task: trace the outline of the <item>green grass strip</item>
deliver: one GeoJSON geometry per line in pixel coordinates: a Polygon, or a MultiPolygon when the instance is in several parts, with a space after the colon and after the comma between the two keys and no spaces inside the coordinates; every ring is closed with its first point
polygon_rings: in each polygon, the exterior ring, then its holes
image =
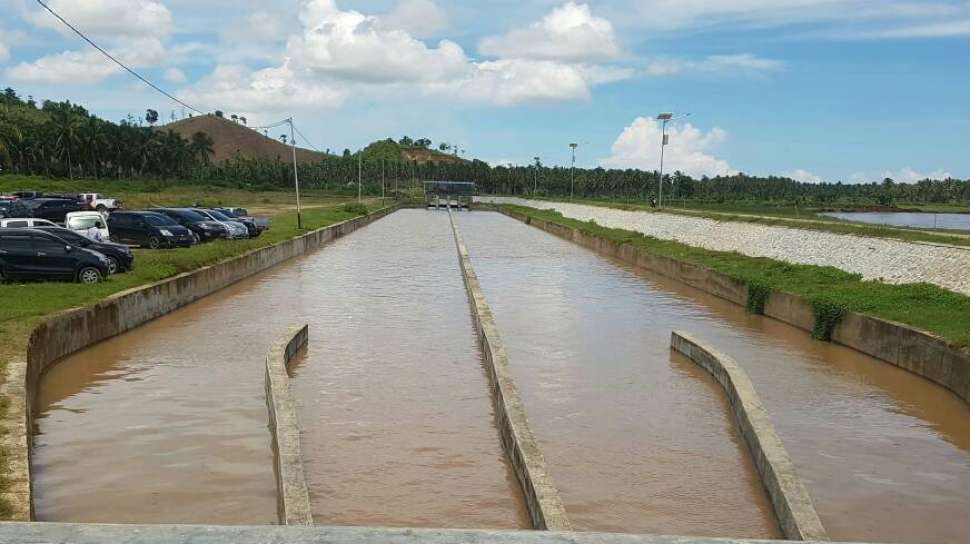
{"type": "MultiPolygon", "coordinates": [[[[780,291],[799,295],[812,303],[821,322],[815,334],[821,338],[831,337],[831,328],[846,311],[862,313],[902,323],[935,334],[960,347],[970,346],[970,297],[928,283],[890,284],[874,280],[864,281],[860,275],[849,273],[833,267],[793,264],[767,258],[751,257],[734,252],[712,251],[672,241],[661,240],[635,232],[604,227],[593,223],[566,218],[554,211],[507,205],[503,208],[531,217],[574,228],[585,233],[620,243],[629,244],[654,254],[704,266],[761,291],[766,298],[766,291],[780,291]]],[[[761,302],[748,300],[752,310],[756,310],[761,302]]]]}

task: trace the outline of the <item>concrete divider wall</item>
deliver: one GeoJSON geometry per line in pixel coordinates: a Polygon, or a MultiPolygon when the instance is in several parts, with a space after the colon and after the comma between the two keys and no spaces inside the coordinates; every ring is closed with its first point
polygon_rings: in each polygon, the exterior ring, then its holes
{"type": "Polygon", "coordinates": [[[308,345],[308,324],[292,329],[272,346],[266,358],[266,370],[265,385],[270,428],[273,439],[274,455],[274,465],[277,481],[279,522],[284,525],[313,525],[308,488],[303,463],[300,434],[301,430],[297,417],[296,403],[290,389],[288,372],[289,364],[296,354],[308,345]]]}
{"type": "MultiPolygon", "coordinates": [[[[970,404],[970,349],[954,347],[938,336],[903,324],[860,313],[848,312],[833,329],[832,341],[917,374],[949,390],[970,404]]],[[[745,307],[748,298],[747,285],[702,266],[684,262],[668,257],[655,255],[629,244],[623,244],[584,233],[576,229],[499,208],[502,213],[594,251],[649,270],[745,307]]],[[[807,331],[814,329],[814,312],[812,302],[790,293],[771,291],[766,302],[763,314],[807,331]]]]}
{"type": "Polygon", "coordinates": [[[735,414],[741,432],[752,456],[785,537],[792,540],[827,540],[828,538],[808,493],[795,471],[794,465],[777,434],[763,405],[751,381],[741,367],[729,357],[703,345],[697,340],[682,332],[674,331],[671,337],[671,347],[686,356],[711,374],[721,385],[725,391],[735,414]]]}
{"type": "Polygon", "coordinates": [[[6,466],[3,476],[7,483],[7,492],[2,495],[11,504],[10,520],[33,520],[33,507],[30,489],[30,453],[35,391],[39,378],[47,367],[66,356],[91,345],[134,328],[250,276],[319,247],[387,215],[397,209],[392,207],[326,227],[195,270],[147,285],[114,294],[91,306],[67,310],[49,317],[32,331],[24,358],[12,360],[8,364],[6,380],[0,391],[9,404],[1,426],[7,431],[0,441],[6,466]]]}
{"type": "Polygon", "coordinates": [[[504,448],[522,489],[533,526],[537,530],[566,531],[572,530],[559,494],[545,468],[545,461],[529,425],[522,402],[508,366],[508,359],[492,315],[453,216],[449,213],[460,263],[472,310],[477,334],[480,339],[486,365],[488,369],[496,413],[504,448]]]}

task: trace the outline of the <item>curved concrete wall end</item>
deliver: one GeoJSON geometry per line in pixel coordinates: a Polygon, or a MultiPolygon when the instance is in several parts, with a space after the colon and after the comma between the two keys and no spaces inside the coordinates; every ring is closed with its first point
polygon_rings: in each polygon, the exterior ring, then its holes
{"type": "Polygon", "coordinates": [[[733,359],[706,346],[683,332],[673,331],[671,339],[671,348],[686,356],[711,374],[723,387],[734,411],[741,433],[748,446],[783,533],[788,539],[821,541],[829,539],[806,489],[797,475],[794,465],[777,434],[763,405],[752,383],[744,371],[733,359]]]}
{"type": "Polygon", "coordinates": [[[270,429],[273,437],[274,465],[277,481],[279,522],[284,525],[313,525],[308,488],[303,463],[300,434],[301,430],[297,419],[296,404],[290,389],[288,371],[290,362],[308,343],[308,324],[292,329],[272,346],[266,358],[266,374],[265,383],[270,429]]]}

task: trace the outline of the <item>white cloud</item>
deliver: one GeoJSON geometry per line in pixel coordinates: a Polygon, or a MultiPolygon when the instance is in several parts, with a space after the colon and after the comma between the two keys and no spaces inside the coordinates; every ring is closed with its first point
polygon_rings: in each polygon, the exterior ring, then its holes
{"type": "MultiPolygon", "coordinates": [[[[64,84],[87,85],[98,83],[109,76],[122,72],[121,68],[93,48],[76,51],[67,51],[42,57],[31,62],[22,62],[6,70],[5,75],[15,80],[64,84]]],[[[164,60],[165,52],[162,43],[155,37],[127,40],[132,47],[112,52],[121,62],[136,68],[156,65],[164,60]]]]}
{"type": "Polygon", "coordinates": [[[464,78],[455,82],[434,86],[429,86],[430,90],[446,91],[464,100],[492,103],[502,106],[508,106],[525,102],[552,101],[587,98],[590,94],[586,78],[580,69],[571,65],[551,61],[533,60],[505,59],[473,64],[464,78]]]}
{"type": "Polygon", "coordinates": [[[286,31],[279,15],[265,11],[256,11],[235,22],[228,25],[221,33],[223,40],[234,44],[273,41],[285,41],[286,31]]]}
{"type": "Polygon", "coordinates": [[[524,28],[515,29],[503,35],[483,38],[479,46],[480,53],[494,57],[543,59],[571,61],[580,61],[615,58],[621,53],[611,22],[607,20],[593,15],[588,5],[569,2],[552,11],[540,20],[524,28]]]}
{"type": "Polygon", "coordinates": [[[381,18],[383,25],[388,28],[402,30],[417,38],[424,38],[436,35],[448,25],[448,15],[432,0],[401,0],[393,10],[381,18]]]}
{"type": "Polygon", "coordinates": [[[636,10],[642,23],[650,27],[676,28],[730,24],[762,27],[824,22],[841,24],[852,21],[863,22],[882,22],[896,20],[914,20],[932,18],[950,18],[966,12],[969,6],[962,0],[715,0],[633,0],[630,6],[636,10]]]}
{"type": "Polygon", "coordinates": [[[24,33],[19,31],[7,31],[0,27],[0,61],[6,61],[10,56],[12,44],[26,39],[24,33]]]}
{"type": "MultiPolygon", "coordinates": [[[[168,35],[171,29],[172,18],[169,9],[161,2],[154,0],[50,0],[46,3],[56,12],[83,32],[98,37],[112,36],[141,37],[148,36],[163,37],[168,35]]],[[[46,10],[39,9],[28,16],[35,26],[48,28],[67,33],[72,32],[46,10]]]]}
{"type": "Polygon", "coordinates": [[[212,74],[195,83],[191,88],[184,89],[177,94],[179,98],[204,109],[214,110],[229,107],[234,108],[234,113],[250,116],[272,113],[282,114],[298,110],[308,110],[339,107],[346,98],[348,92],[312,80],[306,73],[298,74],[287,64],[277,68],[269,68],[251,72],[242,66],[223,65],[217,66],[212,74]]]}
{"type": "Polygon", "coordinates": [[[304,27],[303,35],[290,40],[288,49],[294,61],[319,73],[350,80],[376,83],[440,81],[462,76],[468,68],[468,62],[461,47],[454,42],[443,40],[433,49],[403,30],[386,28],[378,18],[353,11],[340,11],[333,0],[310,0],[304,2],[301,17],[304,27]]]}
{"type": "Polygon", "coordinates": [[[932,38],[945,38],[970,36],[970,19],[959,20],[913,25],[875,31],[859,34],[859,38],[872,38],[876,39],[883,38],[913,39],[932,38]]]}
{"type": "Polygon", "coordinates": [[[880,180],[890,178],[897,182],[912,183],[927,179],[938,180],[942,180],[953,177],[950,172],[939,169],[926,173],[920,173],[909,167],[907,167],[894,171],[884,171],[880,177],[880,180]]]}
{"type": "MultiPolygon", "coordinates": [[[[669,143],[665,150],[664,165],[665,172],[680,171],[693,177],[727,175],[737,173],[727,162],[710,154],[711,151],[726,140],[727,133],[719,128],[714,128],[706,133],[688,123],[682,126],[668,126],[669,143]]],[[[656,120],[640,117],[624,130],[612,145],[612,156],[600,161],[601,166],[612,168],[637,168],[647,170],[655,170],[659,169],[661,140],[661,126],[656,120]]]]}
{"type": "Polygon", "coordinates": [[[670,76],[684,74],[735,74],[779,71],[784,68],[784,62],[778,60],[760,57],[750,54],[736,54],[734,55],[712,55],[700,60],[692,60],[676,58],[657,58],[649,61],[645,69],[645,73],[650,76],[670,76]]]}
{"type": "Polygon", "coordinates": [[[181,70],[177,68],[171,67],[166,70],[164,74],[165,80],[174,83],[184,83],[187,79],[186,74],[181,70]]]}
{"type": "Polygon", "coordinates": [[[814,173],[803,169],[797,169],[786,173],[785,172],[784,176],[800,182],[818,184],[824,181],[821,177],[814,173]]]}

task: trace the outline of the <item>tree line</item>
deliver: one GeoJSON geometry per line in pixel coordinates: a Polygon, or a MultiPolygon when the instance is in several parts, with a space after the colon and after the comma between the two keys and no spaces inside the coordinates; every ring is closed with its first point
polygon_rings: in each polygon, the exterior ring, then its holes
{"type": "MultiPolygon", "coordinates": [[[[208,134],[196,133],[188,140],[171,131],[139,126],[131,117],[118,123],[100,119],[73,103],[44,101],[40,106],[31,99],[23,100],[10,88],[0,94],[0,163],[7,172],[77,179],[110,177],[134,179],[158,179],[264,189],[287,189],[292,185],[293,165],[284,158],[273,160],[235,158],[217,164],[210,160],[213,143],[208,134]]],[[[492,166],[480,160],[465,160],[449,155],[429,155],[433,160],[421,161],[404,160],[403,149],[431,148],[431,139],[405,137],[400,140],[379,140],[355,155],[347,151],[341,156],[326,156],[315,162],[298,165],[301,185],[321,190],[355,190],[359,171],[367,194],[380,194],[382,178],[391,188],[396,184],[447,180],[476,182],[481,193],[588,198],[635,199],[646,200],[657,195],[658,172],[633,169],[575,168],[538,165],[518,166],[492,166]]],[[[675,171],[662,179],[665,198],[716,201],[752,200],[793,202],[820,205],[844,201],[890,206],[897,202],[924,203],[970,203],[970,181],[953,179],[898,183],[890,179],[865,184],[803,183],[786,177],[738,175],[694,178],[675,171]]],[[[150,123],[158,119],[149,111],[146,118],[150,123]]]]}

